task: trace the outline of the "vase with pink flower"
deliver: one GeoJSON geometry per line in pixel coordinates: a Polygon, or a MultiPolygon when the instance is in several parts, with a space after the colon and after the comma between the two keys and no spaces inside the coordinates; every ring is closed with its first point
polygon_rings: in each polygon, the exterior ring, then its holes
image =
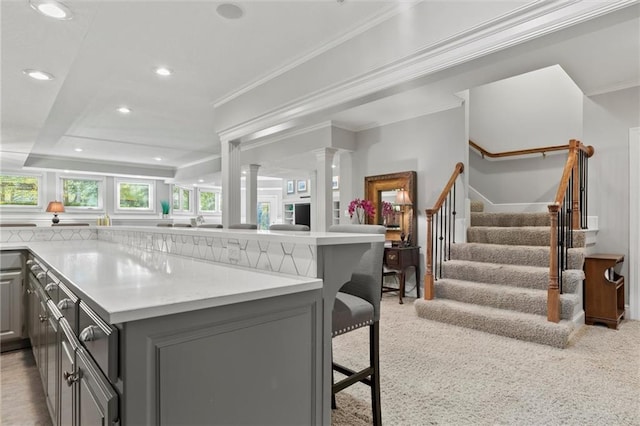
{"type": "Polygon", "coordinates": [[[348,212],[350,217],[353,221],[357,221],[358,224],[362,224],[366,223],[367,217],[371,219],[375,218],[375,209],[371,201],[357,198],[350,202],[348,208],[348,212]]]}

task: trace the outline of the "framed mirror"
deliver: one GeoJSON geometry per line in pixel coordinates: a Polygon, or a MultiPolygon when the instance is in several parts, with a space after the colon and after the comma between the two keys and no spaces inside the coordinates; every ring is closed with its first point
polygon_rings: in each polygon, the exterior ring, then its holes
{"type": "Polygon", "coordinates": [[[416,183],[417,173],[413,171],[402,172],[382,175],[369,176],[365,177],[365,198],[373,203],[375,208],[375,214],[373,219],[369,219],[367,223],[384,225],[387,227],[386,238],[400,245],[416,245],[417,221],[417,192],[416,183]]]}

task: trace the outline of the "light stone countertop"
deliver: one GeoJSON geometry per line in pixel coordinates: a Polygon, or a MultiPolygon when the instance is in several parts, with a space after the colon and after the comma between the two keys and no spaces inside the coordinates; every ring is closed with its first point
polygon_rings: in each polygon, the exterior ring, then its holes
{"type": "Polygon", "coordinates": [[[16,244],[3,244],[3,250],[27,248],[46,263],[57,277],[70,286],[72,291],[94,309],[106,321],[113,324],[266,298],[322,288],[322,280],[259,271],[208,262],[96,240],[35,242],[16,244]]]}

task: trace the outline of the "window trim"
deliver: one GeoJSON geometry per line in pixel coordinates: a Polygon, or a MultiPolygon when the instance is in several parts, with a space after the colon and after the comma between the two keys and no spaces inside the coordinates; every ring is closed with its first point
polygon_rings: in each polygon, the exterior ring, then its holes
{"type": "Polygon", "coordinates": [[[171,205],[173,214],[181,215],[185,215],[194,214],[194,201],[195,193],[194,189],[187,186],[173,184],[171,187],[171,205]],[[181,189],[179,202],[180,208],[176,209],[173,203],[173,196],[175,188],[181,189]],[[183,199],[183,191],[187,191],[189,195],[189,210],[182,209],[183,199]]]}
{"type": "Polygon", "coordinates": [[[157,208],[155,204],[156,192],[156,180],[131,178],[114,178],[114,213],[139,214],[148,214],[157,212],[157,208]],[[120,207],[120,183],[139,184],[144,184],[149,185],[149,207],[137,207],[127,208],[120,207]]]}
{"type": "Polygon", "coordinates": [[[105,212],[106,188],[106,177],[98,175],[65,174],[57,174],[56,179],[56,183],[57,187],[56,192],[56,198],[60,200],[64,203],[64,193],[63,195],[64,188],[63,181],[64,179],[77,180],[83,180],[98,181],[98,207],[69,206],[65,205],[65,212],[105,212]]]}
{"type": "Polygon", "coordinates": [[[9,171],[5,171],[3,170],[0,175],[8,176],[32,177],[37,179],[38,191],[38,198],[37,205],[33,206],[15,205],[16,204],[6,205],[0,205],[0,210],[13,211],[44,211],[45,208],[46,180],[43,173],[29,173],[9,171]]]}
{"type": "Polygon", "coordinates": [[[198,214],[207,215],[221,215],[221,190],[217,188],[198,187],[196,192],[197,200],[197,206],[196,206],[198,214]],[[214,210],[201,210],[200,197],[201,192],[207,192],[215,194],[215,203],[214,210]]]}

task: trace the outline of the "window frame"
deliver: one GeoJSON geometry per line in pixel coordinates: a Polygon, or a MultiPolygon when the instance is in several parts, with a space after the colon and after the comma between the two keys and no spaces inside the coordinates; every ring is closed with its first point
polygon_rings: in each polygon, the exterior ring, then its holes
{"type": "Polygon", "coordinates": [[[171,187],[171,205],[173,214],[184,215],[190,214],[194,214],[195,210],[194,207],[194,203],[195,193],[194,188],[190,188],[186,186],[174,184],[171,187]],[[179,203],[180,208],[175,209],[174,202],[174,191],[176,187],[180,190],[179,203]],[[186,191],[189,195],[189,210],[185,210],[182,208],[184,191],[186,191]]]}
{"type": "Polygon", "coordinates": [[[17,205],[17,204],[0,205],[0,210],[13,211],[43,211],[46,207],[45,203],[46,185],[46,181],[43,173],[29,173],[9,171],[5,171],[3,170],[0,175],[4,176],[25,177],[29,177],[36,178],[37,182],[38,190],[37,204],[34,206],[17,205]]]}
{"type": "Polygon", "coordinates": [[[196,209],[197,207],[198,214],[205,215],[221,215],[221,189],[202,187],[198,187],[196,192],[197,200],[197,204],[196,209]],[[200,196],[202,192],[212,193],[215,194],[214,210],[203,210],[201,207],[201,203],[200,196]]]}
{"type": "Polygon", "coordinates": [[[72,180],[81,180],[98,181],[98,207],[73,206],[67,206],[65,203],[65,212],[106,212],[106,176],[94,175],[68,174],[58,174],[56,179],[57,185],[56,194],[56,198],[64,203],[64,187],[63,180],[67,179],[72,180]]]}
{"type": "Polygon", "coordinates": [[[157,212],[157,208],[155,204],[156,194],[156,180],[131,178],[114,178],[114,213],[129,214],[148,214],[157,212]],[[124,183],[131,184],[143,184],[149,186],[149,198],[148,203],[149,207],[120,207],[120,185],[124,183]]]}

